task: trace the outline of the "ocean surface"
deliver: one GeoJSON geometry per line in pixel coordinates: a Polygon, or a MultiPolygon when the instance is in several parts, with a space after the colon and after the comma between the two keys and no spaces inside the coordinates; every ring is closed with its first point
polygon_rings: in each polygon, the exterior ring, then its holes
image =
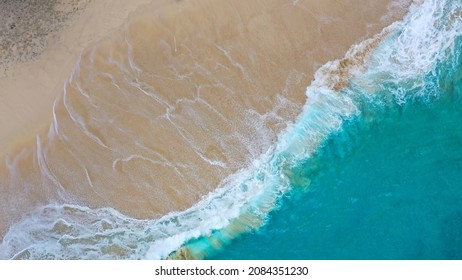
{"type": "MultiPolygon", "coordinates": [[[[281,199],[278,209],[269,214],[268,221],[262,228],[240,237],[212,258],[221,259],[462,259],[462,109],[462,62],[459,57],[457,62],[449,67],[443,63],[436,68],[434,73],[427,76],[427,86],[434,83],[431,87],[423,88],[423,94],[433,95],[437,91],[438,97],[410,100],[401,105],[391,103],[373,113],[372,118],[361,115],[343,124],[342,130],[330,136],[312,159],[300,164],[295,171],[310,184],[293,184],[294,189],[281,199]]],[[[388,88],[383,88],[377,93],[387,95],[388,88]]],[[[458,51],[462,49],[459,40],[458,51]]]]}
{"type": "MultiPolygon", "coordinates": [[[[191,46],[201,47],[204,37],[171,36],[169,17],[163,18],[158,27],[147,26],[141,17],[128,27],[123,36],[106,40],[89,52],[83,54],[61,97],[55,101],[53,122],[48,132],[37,136],[34,150],[26,150],[7,162],[7,185],[14,183],[26,186],[38,181],[46,188],[37,192],[37,205],[10,225],[0,246],[0,259],[126,259],[195,258],[228,259],[461,259],[462,239],[462,48],[462,2],[457,0],[427,0],[414,3],[403,20],[392,24],[373,37],[351,47],[344,58],[332,61],[319,68],[306,91],[306,102],[301,108],[296,105],[300,98],[286,93],[301,85],[308,75],[290,64],[302,63],[300,56],[285,60],[260,42],[273,42],[274,36],[248,31],[248,41],[220,46],[215,43],[210,50],[205,42],[203,51],[221,60],[200,64],[187,58],[201,56],[191,46]],[[145,49],[136,47],[153,38],[140,35],[146,26],[172,41],[170,45],[165,41],[156,46],[159,56],[152,60],[146,59],[145,49]],[[285,85],[283,91],[265,99],[270,85],[254,83],[260,75],[272,74],[274,83],[285,85]],[[227,107],[216,94],[236,91],[256,92],[250,97],[245,95],[229,98],[227,107]],[[183,211],[169,212],[171,201],[188,206],[183,211]],[[261,66],[262,53],[280,63],[261,66]],[[177,100],[173,87],[192,93],[177,100]],[[39,174],[25,164],[32,157],[39,174]],[[154,211],[169,213],[158,217],[148,217],[154,211]],[[278,68],[290,74],[281,79],[278,68]],[[153,135],[165,136],[153,144],[153,135]],[[245,49],[251,58],[239,57],[245,49]],[[249,104],[254,110],[241,110],[249,104]],[[222,71],[230,75],[222,80],[222,71]],[[194,163],[202,172],[195,172],[194,163]],[[167,59],[170,66],[162,68],[167,59]]],[[[256,28],[265,20],[274,24],[281,20],[288,26],[286,12],[252,17],[249,26],[256,28]]],[[[242,10],[231,17],[244,21],[242,10]]],[[[292,46],[280,46],[278,51],[291,50],[292,46]]],[[[220,26],[219,35],[228,27],[220,26]]]]}
{"type": "Polygon", "coordinates": [[[313,85],[307,90],[308,100],[314,100],[316,94],[339,94],[351,97],[356,108],[353,114],[339,114],[338,108],[312,108],[308,101],[305,113],[300,118],[294,129],[306,142],[318,135],[319,123],[316,119],[330,117],[339,125],[330,131],[316,150],[291,164],[290,190],[282,196],[266,219],[265,225],[237,238],[222,250],[210,245],[210,237],[191,242],[191,250],[206,251],[209,257],[215,259],[462,259],[462,41],[460,37],[462,24],[462,3],[458,1],[426,1],[397,26],[373,53],[364,72],[355,74],[347,88],[335,93],[327,92],[313,85]]]}

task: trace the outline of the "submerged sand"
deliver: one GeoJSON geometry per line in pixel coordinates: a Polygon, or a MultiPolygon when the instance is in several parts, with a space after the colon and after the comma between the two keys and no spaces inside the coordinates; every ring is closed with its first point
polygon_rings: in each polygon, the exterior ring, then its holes
{"type": "Polygon", "coordinates": [[[38,58],[12,67],[0,81],[2,100],[0,111],[1,150],[7,155],[0,165],[1,210],[0,232],[4,232],[9,224],[37,206],[52,202],[75,203],[92,207],[109,206],[136,218],[154,218],[169,212],[186,209],[218,186],[222,180],[255,160],[275,142],[278,133],[294,120],[305,102],[305,90],[319,66],[342,55],[351,45],[373,35],[405,12],[409,1],[302,1],[272,0],[258,1],[192,0],[186,1],[158,0],[137,10],[123,27],[91,46],[90,42],[105,37],[110,30],[124,19],[129,9],[121,10],[125,2],[131,2],[131,9],[143,1],[99,1],[89,3],[84,11],[75,17],[56,42],[50,45],[38,58]],[[85,47],[81,56],[76,55],[85,47]]]}

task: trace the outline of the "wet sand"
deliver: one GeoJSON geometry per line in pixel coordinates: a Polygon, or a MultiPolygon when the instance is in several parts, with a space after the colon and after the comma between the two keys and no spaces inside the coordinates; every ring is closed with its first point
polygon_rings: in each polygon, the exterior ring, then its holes
{"type": "Polygon", "coordinates": [[[80,49],[105,36],[111,28],[104,24],[118,16],[120,23],[124,18],[106,11],[113,3],[100,6],[90,3],[74,25],[70,25],[56,43],[35,60],[21,64],[0,81],[0,87],[5,98],[0,109],[1,150],[6,151],[7,157],[0,166],[1,209],[5,212],[0,215],[1,233],[13,221],[36,206],[52,202],[75,203],[92,207],[112,207],[132,217],[151,218],[188,208],[218,186],[227,176],[252,163],[274,143],[278,133],[294,120],[305,102],[305,91],[318,67],[330,60],[341,57],[350,46],[371,36],[405,13],[408,1],[392,6],[390,2],[358,0],[350,1],[241,1],[197,0],[169,1],[159,0],[139,9],[122,28],[87,48],[69,76],[80,49]],[[95,16],[105,32],[86,33],[82,30],[94,30],[95,16]],[[78,43],[81,37],[88,39],[78,43]]]}

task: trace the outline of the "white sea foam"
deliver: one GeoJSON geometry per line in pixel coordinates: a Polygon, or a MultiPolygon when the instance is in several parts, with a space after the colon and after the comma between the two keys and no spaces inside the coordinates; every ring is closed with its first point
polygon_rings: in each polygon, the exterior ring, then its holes
{"type": "MultiPolygon", "coordinates": [[[[308,101],[294,123],[289,125],[279,136],[276,144],[251,164],[248,168],[242,169],[223,180],[218,188],[188,210],[178,213],[171,213],[156,220],[138,220],[123,215],[111,208],[92,209],[76,205],[64,204],[60,205],[52,204],[41,207],[10,227],[0,247],[0,258],[64,259],[85,258],[95,259],[130,258],[137,259],[141,258],[158,259],[166,257],[192,239],[210,235],[215,231],[231,227],[240,219],[251,227],[257,227],[262,224],[280,196],[290,189],[291,175],[290,170],[302,160],[311,157],[319,148],[328,136],[341,129],[344,121],[360,113],[354,102],[355,95],[348,89],[338,92],[332,89],[333,78],[322,76],[331,68],[341,67],[339,60],[326,64],[317,74],[315,82],[306,90],[308,101]]],[[[428,0],[414,7],[404,21],[390,26],[391,34],[386,37],[367,63],[367,70],[358,75],[359,71],[349,71],[353,84],[374,93],[374,83],[393,80],[397,83],[415,81],[411,86],[418,86],[423,76],[431,71],[436,63],[444,57],[453,45],[455,37],[461,35],[461,1],[448,1],[428,0]]],[[[347,55],[352,55],[366,46],[367,42],[354,47],[347,55]]],[[[76,124],[80,123],[70,108],[66,107],[76,124]]],[[[118,160],[126,161],[137,157],[133,155],[118,160]]],[[[236,235],[244,230],[238,228],[232,234],[236,235]]],[[[92,183],[87,171],[87,179],[92,183]]]]}
{"type": "Polygon", "coordinates": [[[157,220],[137,220],[129,218],[112,209],[91,209],[75,205],[46,205],[11,227],[4,239],[0,250],[2,258],[63,258],[67,259],[80,258],[164,258],[184,244],[188,240],[210,234],[214,231],[226,227],[233,219],[238,219],[244,214],[251,213],[255,224],[261,224],[271,207],[279,196],[290,188],[289,180],[283,169],[316,150],[325,135],[340,128],[343,118],[356,112],[349,98],[328,90],[310,89],[309,96],[310,100],[297,124],[288,129],[274,149],[269,151],[251,166],[232,175],[225,179],[217,190],[191,208],[181,213],[172,213],[157,220]],[[110,221],[107,227],[102,226],[103,221],[110,221]]]}
{"type": "Polygon", "coordinates": [[[354,79],[355,83],[372,93],[376,90],[375,86],[388,82],[405,86],[407,91],[398,90],[392,92],[398,102],[403,103],[408,99],[416,96],[405,96],[405,92],[409,93],[414,89],[417,95],[424,93],[420,89],[425,83],[425,76],[431,73],[437,63],[447,58],[449,53],[453,50],[455,39],[462,35],[462,1],[455,1],[428,0],[411,8],[410,12],[405,21],[394,24],[393,28],[398,30],[384,42],[375,52],[370,62],[368,71],[354,79]]]}

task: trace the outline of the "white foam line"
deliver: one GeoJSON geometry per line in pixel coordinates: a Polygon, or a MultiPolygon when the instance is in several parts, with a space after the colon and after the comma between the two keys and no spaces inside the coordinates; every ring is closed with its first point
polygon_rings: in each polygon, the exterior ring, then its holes
{"type": "Polygon", "coordinates": [[[177,51],[177,45],[176,40],[176,36],[173,36],[174,42],[174,48],[175,54],[177,51]]]}
{"type": "Polygon", "coordinates": [[[89,100],[91,99],[88,93],[84,90],[83,89],[81,86],[80,82],[78,80],[74,80],[74,81],[75,82],[71,84],[75,84],[77,87],[77,92],[78,92],[87,99],[89,100]]]}
{"type": "Polygon", "coordinates": [[[127,54],[130,67],[134,70],[137,76],[138,76],[143,72],[134,61],[133,52],[133,47],[131,43],[129,41],[126,35],[124,38],[126,43],[128,47],[127,54]]]}
{"type": "Polygon", "coordinates": [[[61,196],[65,197],[64,196],[65,192],[65,189],[53,173],[49,168],[46,162],[46,157],[43,152],[41,143],[40,136],[37,135],[36,138],[37,156],[37,160],[41,173],[47,177],[56,187],[59,187],[61,196]]]}
{"type": "MultiPolygon", "coordinates": [[[[404,22],[397,23],[391,26],[394,28],[399,29],[399,33],[395,34],[390,40],[393,40],[393,47],[386,45],[382,46],[374,55],[369,67],[371,70],[364,75],[356,78],[354,82],[360,85],[368,85],[368,80],[380,80],[389,77],[392,82],[398,84],[404,84],[408,87],[406,91],[394,91],[393,94],[396,101],[400,103],[404,103],[410,98],[422,95],[423,91],[419,90],[425,83],[424,77],[429,74],[434,70],[434,66],[440,61],[446,58],[449,52],[453,51],[455,38],[462,35],[462,19],[451,21],[451,19],[457,11],[462,9],[461,1],[428,0],[411,7],[412,12],[407,15],[404,22]],[[412,96],[404,94],[412,89],[417,91],[412,96]]],[[[376,90],[372,86],[371,91],[376,90]]]]}
{"type": "MultiPolygon", "coordinates": [[[[84,90],[83,89],[79,81],[78,77],[81,69],[80,68],[81,61],[82,57],[81,53],[78,58],[77,62],[71,75],[64,87],[69,86],[73,86],[75,89],[74,84],[76,85],[77,92],[84,96],[91,106],[98,109],[99,107],[91,101],[91,98],[88,93],[84,90]]],[[[66,89],[63,90],[66,91],[66,89]]]]}
{"type": "Polygon", "coordinates": [[[152,155],[160,158],[166,166],[170,167],[174,169],[176,174],[181,178],[184,183],[186,179],[183,173],[178,169],[180,168],[185,169],[189,169],[193,168],[189,165],[181,163],[175,162],[172,163],[159,153],[141,144],[134,140],[135,145],[140,148],[146,151],[152,155]]]}
{"type": "Polygon", "coordinates": [[[221,113],[200,96],[201,95],[200,92],[203,87],[210,87],[212,88],[216,86],[212,85],[199,85],[196,90],[197,100],[202,103],[206,105],[209,109],[210,110],[220,117],[222,120],[227,121],[228,119],[221,113]]]}
{"type": "Polygon", "coordinates": [[[95,189],[95,186],[94,186],[88,171],[86,167],[84,166],[82,166],[83,169],[85,173],[87,181],[92,188],[95,189]]]}
{"type": "Polygon", "coordinates": [[[129,84],[133,87],[137,88],[137,89],[145,95],[153,99],[159,103],[167,108],[173,109],[173,106],[171,105],[166,101],[159,97],[160,96],[154,93],[148,92],[147,91],[143,89],[141,84],[137,82],[130,82],[129,84]]]}
{"type": "MultiPolygon", "coordinates": [[[[284,166],[274,170],[273,161],[278,161],[280,156],[290,160],[297,157],[296,153],[302,148],[306,152],[311,152],[319,146],[321,140],[316,140],[314,145],[306,140],[321,135],[326,135],[336,128],[336,118],[333,118],[334,124],[326,123],[327,127],[316,125],[311,129],[307,130],[303,141],[296,135],[301,132],[288,130],[285,135],[278,143],[282,143],[277,146],[275,150],[269,150],[260,161],[256,161],[248,168],[232,175],[224,180],[218,189],[194,206],[184,212],[171,214],[157,221],[155,225],[160,226],[163,222],[181,218],[181,224],[177,226],[182,230],[164,239],[160,239],[155,241],[146,255],[147,258],[164,258],[183,244],[188,240],[209,234],[214,230],[221,229],[227,226],[231,220],[238,218],[246,207],[250,207],[253,201],[258,201],[260,196],[266,197],[263,201],[264,205],[273,203],[280,194],[285,192],[288,188],[286,184],[287,179],[282,171],[284,166]],[[196,222],[188,221],[189,217],[202,217],[202,223],[197,226],[196,222]],[[223,209],[227,209],[226,216],[223,216],[223,209]],[[290,141],[291,145],[283,144],[290,141]],[[296,144],[300,148],[294,148],[296,144]],[[264,177],[259,179],[260,174],[264,177]]],[[[313,126],[311,111],[307,109],[301,118],[313,126]]],[[[262,209],[255,214],[263,218],[270,209],[265,206],[266,211],[262,209]]],[[[337,98],[335,93],[324,91],[325,98],[337,98]]],[[[337,102],[327,104],[341,106],[337,102]]],[[[344,110],[334,110],[334,114],[344,110]]],[[[329,106],[323,109],[334,109],[329,106]]]]}
{"type": "Polygon", "coordinates": [[[218,166],[222,168],[227,168],[226,162],[225,164],[224,162],[217,160],[212,160],[207,157],[203,154],[202,153],[198,153],[202,160],[203,160],[211,165],[216,166],[218,166]]]}
{"type": "Polygon", "coordinates": [[[121,62],[115,59],[114,60],[113,53],[113,49],[111,48],[109,52],[109,57],[107,61],[109,65],[115,65],[121,72],[125,74],[129,74],[130,73],[124,66],[121,62]]]}
{"type": "MultiPolygon", "coordinates": [[[[4,186],[7,187],[11,190],[16,188],[19,184],[17,179],[21,180],[21,175],[19,171],[18,173],[18,166],[20,159],[27,155],[27,148],[22,148],[19,153],[15,154],[13,158],[12,159],[10,155],[5,155],[5,163],[7,167],[9,176],[4,180],[9,180],[9,183],[4,186]]],[[[16,191],[18,190],[13,190],[16,191]]]]}
{"type": "Polygon", "coordinates": [[[82,53],[80,53],[74,66],[74,68],[69,78],[68,82],[71,82],[76,79],[75,78],[78,72],[79,74],[80,72],[80,68],[82,57],[82,53]]]}
{"type": "Polygon", "coordinates": [[[240,70],[240,71],[246,80],[253,83],[253,82],[249,74],[241,64],[235,60],[234,59],[231,55],[228,50],[225,49],[217,44],[215,44],[215,47],[221,51],[233,66],[240,70]]]}
{"type": "MultiPolygon", "coordinates": [[[[4,238],[0,251],[3,256],[17,255],[14,250],[22,251],[20,247],[35,249],[31,254],[31,258],[50,255],[62,258],[75,258],[83,256],[110,258],[115,256],[102,253],[100,244],[70,244],[66,247],[56,244],[55,240],[63,236],[50,232],[49,225],[63,216],[68,220],[73,221],[77,232],[72,238],[77,240],[98,234],[99,238],[135,248],[126,258],[164,258],[193,238],[197,238],[210,235],[214,230],[225,229],[233,220],[251,212],[258,218],[263,219],[274,203],[289,187],[290,178],[284,172],[299,160],[308,158],[317,150],[327,136],[340,129],[344,120],[357,114],[358,110],[352,100],[356,93],[347,91],[339,93],[329,89],[332,78],[322,75],[330,72],[320,70],[317,74],[316,79],[307,90],[308,99],[296,121],[278,135],[278,141],[257,161],[252,162],[249,166],[225,178],[215,190],[186,211],[170,213],[158,220],[136,220],[125,216],[110,208],[91,209],[78,206],[61,205],[57,206],[49,205],[40,209],[44,214],[33,215],[13,225],[4,238]],[[113,227],[118,229],[118,235],[114,235],[114,230],[95,227],[96,221],[105,220],[111,221],[113,227]],[[82,209],[73,217],[66,208],[82,209]],[[90,250],[102,254],[86,255],[90,250]],[[37,229],[47,234],[35,235],[37,229]],[[12,244],[19,244],[14,249],[12,244]]],[[[379,66],[371,64],[362,78],[372,79],[377,76],[368,76],[377,66],[379,70],[393,71],[395,75],[400,75],[400,65],[379,59],[379,66]],[[385,70],[387,63],[394,66],[385,70]]],[[[404,31],[392,35],[389,39],[393,40],[397,37],[397,46],[406,41],[398,36],[413,36],[426,32],[414,33],[404,31]]],[[[422,29],[422,25],[413,23],[413,16],[408,16],[405,22],[408,27],[422,29]]],[[[182,130],[174,124],[168,111],[166,117],[183,137],[182,130]]],[[[427,0],[423,5],[435,5],[445,1],[427,0]]],[[[424,52],[433,48],[422,48],[426,43],[413,42],[424,52]]],[[[417,73],[426,73],[432,69],[415,69],[417,73]]],[[[415,54],[405,49],[394,50],[410,54],[415,54]]],[[[441,15],[436,15],[431,21],[440,21],[441,15]]],[[[394,75],[387,75],[384,79],[394,80],[394,75]]],[[[462,2],[453,0],[452,4],[461,6],[462,2]]],[[[328,63],[324,67],[335,67],[336,63],[328,63]]],[[[378,47],[379,53],[385,51],[392,51],[378,47]]],[[[445,42],[444,46],[450,46],[452,42],[445,42]]],[[[450,41],[451,37],[442,38],[450,41]]],[[[429,56],[436,63],[435,57],[429,56]]],[[[415,60],[422,56],[416,55],[415,60]]],[[[423,67],[427,64],[421,61],[423,67]]],[[[383,78],[375,80],[381,82],[383,78]]],[[[425,39],[436,38],[431,36],[425,39]]]]}
{"type": "MultiPolygon", "coordinates": [[[[196,145],[196,143],[194,143],[183,133],[189,133],[183,129],[172,120],[171,121],[170,117],[167,118],[170,122],[176,129],[176,130],[179,134],[190,146],[191,147],[193,147],[194,152],[204,161],[210,164],[217,165],[223,167],[222,165],[224,164],[224,163],[217,161],[212,161],[205,156],[204,155],[201,148],[196,145]]],[[[227,167],[225,163],[224,168],[227,167]]]]}
{"type": "Polygon", "coordinates": [[[79,166],[80,167],[82,168],[86,176],[87,181],[92,189],[99,197],[103,198],[105,196],[103,196],[98,192],[98,188],[94,185],[90,175],[88,169],[79,157],[76,156],[72,149],[67,149],[68,153],[78,162],[79,166]]]}
{"type": "MultiPolygon", "coordinates": [[[[155,156],[159,157],[164,162],[172,164],[168,159],[158,152],[155,151],[143,145],[136,141],[134,141],[135,145],[150,153],[155,156]]],[[[182,168],[186,168],[191,167],[187,164],[186,164],[175,162],[173,166],[182,168]]]]}
{"type": "Polygon", "coordinates": [[[53,114],[53,122],[51,126],[52,126],[53,130],[58,138],[61,134],[59,132],[59,128],[57,119],[56,114],[56,106],[60,98],[56,98],[53,104],[52,110],[53,114]]]}
{"type": "Polygon", "coordinates": [[[63,103],[66,109],[66,110],[73,121],[81,130],[86,135],[96,143],[101,146],[109,150],[112,150],[102,142],[97,136],[89,132],[84,122],[80,117],[76,118],[72,112],[74,112],[73,111],[70,104],[68,104],[67,99],[67,91],[65,88],[63,96],[63,103]]]}
{"type": "Polygon", "coordinates": [[[165,163],[167,162],[156,161],[154,160],[141,155],[135,154],[133,154],[124,158],[114,160],[112,166],[113,170],[115,170],[115,168],[118,162],[126,162],[130,161],[134,159],[139,159],[150,162],[151,163],[155,165],[158,165],[172,167],[172,165],[168,164],[165,163]]]}
{"type": "Polygon", "coordinates": [[[126,92],[121,88],[112,74],[106,72],[106,73],[102,74],[108,77],[111,81],[112,85],[118,89],[119,90],[115,92],[120,92],[121,94],[126,96],[126,92]]]}
{"type": "Polygon", "coordinates": [[[168,68],[177,78],[174,80],[179,80],[181,81],[187,79],[189,79],[195,73],[192,71],[188,72],[184,74],[180,74],[176,68],[171,65],[169,65],[168,68]]]}
{"type": "MultiPolygon", "coordinates": [[[[218,166],[223,168],[227,168],[227,164],[221,161],[217,160],[212,160],[205,156],[203,150],[190,140],[190,138],[186,136],[181,132],[179,132],[182,137],[190,144],[190,146],[194,147],[194,151],[198,154],[201,159],[210,164],[214,166],[218,166]]],[[[177,104],[182,102],[186,103],[205,102],[200,98],[196,98],[192,100],[187,98],[181,98],[183,99],[178,99],[176,102],[177,104]]],[[[175,124],[174,125],[178,131],[181,127],[175,124]]],[[[201,123],[200,119],[197,123],[201,123]]],[[[169,119],[172,123],[173,123],[173,121],[169,119]]],[[[187,130],[183,132],[187,133],[187,130]]]]}
{"type": "Polygon", "coordinates": [[[208,69],[204,67],[200,64],[196,62],[195,64],[195,68],[202,71],[203,74],[214,82],[214,85],[218,85],[216,86],[224,89],[224,90],[230,94],[234,95],[236,93],[231,88],[227,87],[218,79],[213,75],[212,74],[208,69]]]}

